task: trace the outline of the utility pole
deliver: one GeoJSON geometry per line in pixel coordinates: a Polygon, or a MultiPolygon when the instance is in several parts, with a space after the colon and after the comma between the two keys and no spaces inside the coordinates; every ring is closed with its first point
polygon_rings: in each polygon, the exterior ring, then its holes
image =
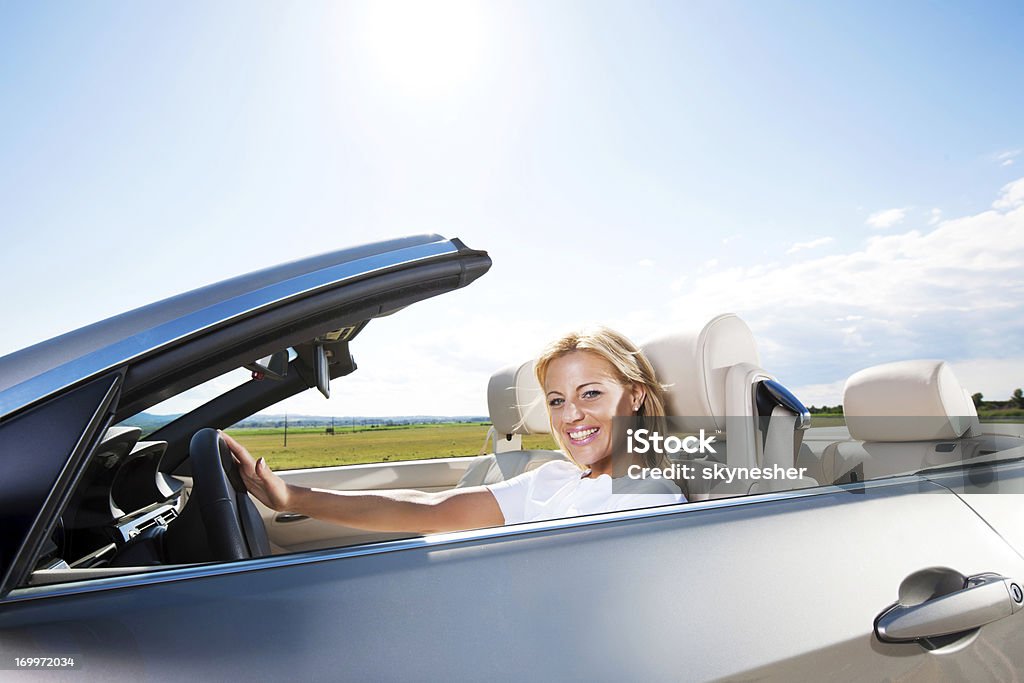
{"type": "Polygon", "coordinates": [[[286,449],[287,445],[288,423],[288,414],[286,411],[285,415],[284,426],[284,441],[283,445],[286,449]]]}

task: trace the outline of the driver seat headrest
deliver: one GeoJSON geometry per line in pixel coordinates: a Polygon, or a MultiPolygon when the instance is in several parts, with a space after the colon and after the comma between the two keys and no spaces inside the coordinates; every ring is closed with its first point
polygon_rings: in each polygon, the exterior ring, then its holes
{"type": "MultiPolygon", "coordinates": [[[[752,333],[747,325],[736,314],[726,313],[717,316],[698,329],[657,338],[640,347],[653,366],[658,379],[665,388],[666,408],[667,415],[680,417],[680,425],[689,432],[701,429],[724,431],[732,402],[726,399],[740,388],[749,399],[750,373],[760,371],[760,359],[752,333]]],[[[746,414],[750,408],[745,406],[741,414],[746,414]]],[[[730,410],[737,410],[735,403],[730,410]]]]}
{"type": "Polygon", "coordinates": [[[505,367],[490,377],[487,390],[488,411],[496,433],[502,437],[518,434],[550,434],[550,425],[542,396],[542,390],[536,378],[535,361],[531,360],[521,364],[505,367]]]}

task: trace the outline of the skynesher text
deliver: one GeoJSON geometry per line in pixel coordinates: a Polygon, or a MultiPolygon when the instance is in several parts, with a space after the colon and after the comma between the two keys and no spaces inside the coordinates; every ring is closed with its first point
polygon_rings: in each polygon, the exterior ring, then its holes
{"type": "MultiPolygon", "coordinates": [[[[720,480],[729,483],[735,480],[779,480],[784,479],[797,480],[805,477],[807,468],[783,467],[777,464],[770,467],[730,467],[716,462],[701,469],[699,478],[706,480],[720,480]]],[[[632,479],[684,479],[693,480],[698,478],[697,469],[694,465],[674,463],[664,468],[652,468],[634,464],[627,469],[627,476],[632,479]]]]}

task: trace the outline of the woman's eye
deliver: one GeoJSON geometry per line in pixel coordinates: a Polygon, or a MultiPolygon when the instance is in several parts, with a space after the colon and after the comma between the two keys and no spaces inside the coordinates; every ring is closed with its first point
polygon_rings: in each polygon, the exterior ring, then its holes
{"type": "Polygon", "coordinates": [[[601,391],[591,389],[593,390],[588,390],[583,392],[582,397],[585,398],[595,398],[601,395],[601,391]]]}
{"type": "Polygon", "coordinates": [[[553,398],[549,400],[548,405],[551,407],[556,407],[560,406],[564,403],[564,399],[560,398],[553,398]]]}

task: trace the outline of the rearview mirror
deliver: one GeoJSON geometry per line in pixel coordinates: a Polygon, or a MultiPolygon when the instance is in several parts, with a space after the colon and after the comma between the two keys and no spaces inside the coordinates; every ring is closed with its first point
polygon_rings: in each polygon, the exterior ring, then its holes
{"type": "Polygon", "coordinates": [[[317,340],[313,349],[314,375],[317,389],[327,398],[330,399],[330,376],[328,355],[323,343],[317,340]]]}

